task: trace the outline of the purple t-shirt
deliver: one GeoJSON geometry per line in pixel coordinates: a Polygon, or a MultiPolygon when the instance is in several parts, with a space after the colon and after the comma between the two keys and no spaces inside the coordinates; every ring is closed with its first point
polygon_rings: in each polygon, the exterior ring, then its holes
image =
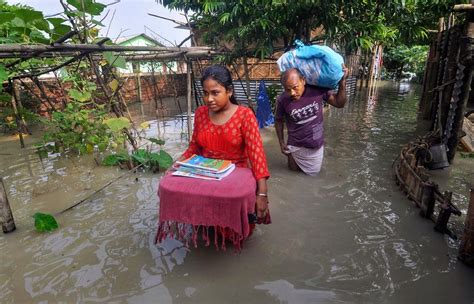
{"type": "Polygon", "coordinates": [[[288,140],[287,144],[293,146],[311,148],[319,148],[324,144],[323,123],[323,100],[327,100],[329,96],[328,89],[306,85],[303,95],[297,100],[292,100],[290,96],[285,92],[280,95],[277,99],[277,107],[275,119],[285,119],[288,131],[288,140]]]}

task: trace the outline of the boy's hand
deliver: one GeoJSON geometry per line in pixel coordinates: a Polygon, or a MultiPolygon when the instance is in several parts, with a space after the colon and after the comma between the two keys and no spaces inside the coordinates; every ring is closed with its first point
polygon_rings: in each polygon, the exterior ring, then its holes
{"type": "Polygon", "coordinates": [[[342,64],[342,69],[344,73],[342,79],[341,77],[341,81],[344,80],[345,80],[349,73],[349,69],[344,65],[346,64],[342,64]]]}

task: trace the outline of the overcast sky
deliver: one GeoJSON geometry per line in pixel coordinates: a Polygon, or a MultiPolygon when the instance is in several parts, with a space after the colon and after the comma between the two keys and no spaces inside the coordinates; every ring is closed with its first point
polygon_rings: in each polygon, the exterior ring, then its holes
{"type": "MultiPolygon", "coordinates": [[[[108,35],[113,41],[118,35],[125,36],[132,36],[137,34],[144,33],[158,40],[167,46],[171,45],[165,39],[177,44],[189,36],[189,30],[175,29],[176,23],[147,15],[150,13],[185,22],[185,17],[181,15],[181,12],[168,10],[154,0],[120,0],[120,2],[110,6],[105,9],[103,15],[104,17],[106,10],[110,11],[106,19],[102,22],[105,26],[101,31],[101,35],[105,36],[108,30],[108,35]],[[112,18],[115,10],[115,16],[112,18]]],[[[10,4],[20,3],[28,5],[42,12],[46,16],[58,13],[63,11],[62,7],[59,0],[6,0],[10,4]]],[[[115,0],[99,0],[98,2],[105,4],[115,2],[115,0]]],[[[188,41],[185,45],[190,45],[188,41]]]]}

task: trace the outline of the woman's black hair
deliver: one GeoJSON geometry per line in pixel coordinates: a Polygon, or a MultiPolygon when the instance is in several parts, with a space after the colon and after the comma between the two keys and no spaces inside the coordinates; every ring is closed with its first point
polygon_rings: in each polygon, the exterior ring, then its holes
{"type": "MultiPolygon", "coordinates": [[[[203,71],[201,79],[201,85],[203,86],[204,82],[208,79],[213,79],[221,85],[228,91],[233,91],[233,86],[231,74],[229,70],[225,66],[219,65],[213,65],[208,67],[203,71]]],[[[234,104],[238,104],[238,103],[233,93],[230,97],[230,102],[234,104]]]]}

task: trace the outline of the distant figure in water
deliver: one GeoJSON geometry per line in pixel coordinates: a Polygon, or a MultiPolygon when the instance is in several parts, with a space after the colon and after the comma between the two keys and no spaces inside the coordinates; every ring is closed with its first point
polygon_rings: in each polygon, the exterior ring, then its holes
{"type": "Polygon", "coordinates": [[[305,79],[300,71],[295,68],[288,69],[282,74],[281,81],[284,88],[284,92],[278,96],[275,117],[275,128],[282,153],[288,157],[288,166],[290,170],[301,171],[309,175],[317,175],[320,171],[323,159],[324,151],[323,108],[323,100],[335,107],[340,108],[344,107],[346,100],[346,77],[348,73],[348,69],[343,65],[344,75],[340,81],[338,90],[335,95],[331,93],[329,89],[310,85],[306,83],[305,79]],[[288,139],[285,143],[284,136],[284,122],[286,122],[288,139]]]}

